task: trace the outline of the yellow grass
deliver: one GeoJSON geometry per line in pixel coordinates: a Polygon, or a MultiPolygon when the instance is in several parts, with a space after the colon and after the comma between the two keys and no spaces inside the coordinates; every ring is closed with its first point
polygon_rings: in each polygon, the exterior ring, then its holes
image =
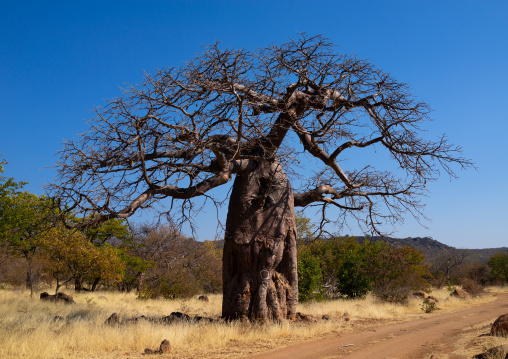
{"type": "MultiPolygon", "coordinates": [[[[43,359],[76,358],[141,358],[145,348],[156,349],[163,339],[168,339],[173,347],[172,353],[162,357],[175,358],[228,358],[243,357],[256,352],[304,340],[318,338],[334,332],[348,331],[366,320],[398,320],[427,315],[421,311],[421,300],[413,299],[406,305],[397,305],[381,302],[370,296],[360,300],[339,300],[299,305],[299,311],[320,318],[325,314],[331,315],[331,320],[325,321],[321,320],[311,323],[279,323],[266,325],[243,323],[183,323],[167,325],[144,321],[113,327],[104,325],[104,321],[115,311],[124,320],[143,315],[149,317],[162,317],[178,310],[193,316],[197,315],[217,318],[220,314],[221,295],[209,295],[209,303],[200,301],[195,298],[188,300],[157,300],[141,301],[136,299],[135,294],[109,293],[95,293],[73,294],[76,304],[70,305],[42,302],[37,298],[32,300],[25,291],[0,290],[0,358],[39,358],[43,359]],[[342,319],[342,315],[347,312],[352,319],[348,323],[342,319]],[[64,320],[53,320],[58,315],[64,320]]],[[[489,295],[465,301],[450,297],[447,290],[438,290],[431,294],[440,299],[439,308],[443,311],[453,311],[494,299],[489,295]]]]}

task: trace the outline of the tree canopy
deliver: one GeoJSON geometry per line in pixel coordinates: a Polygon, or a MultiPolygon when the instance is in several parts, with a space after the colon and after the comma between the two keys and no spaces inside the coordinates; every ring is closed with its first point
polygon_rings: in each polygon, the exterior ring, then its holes
{"type": "Polygon", "coordinates": [[[342,225],[350,213],[366,231],[380,232],[380,223],[402,221],[407,211],[417,218],[422,215],[420,199],[427,182],[436,179],[441,170],[455,177],[453,163],[466,168],[473,164],[461,155],[461,148],[450,144],[444,136],[431,140],[423,138],[421,127],[428,119],[429,107],[412,97],[407,86],[366,61],[336,52],[336,48],[326,37],[302,35],[281,45],[272,45],[253,51],[223,48],[216,42],[182,67],[162,68],[138,85],[126,87],[122,96],[108,101],[105,106],[97,108],[89,130],[65,144],[58,165],[59,180],[51,186],[51,194],[60,199],[62,207],[96,223],[132,216],[138,209],[155,208],[180,223],[192,222],[201,207],[196,196],[220,205],[225,198],[216,198],[212,190],[234,179],[229,201],[224,240],[223,263],[223,317],[227,319],[251,318],[257,320],[295,318],[298,298],[298,286],[295,207],[322,206],[321,229],[328,220],[325,209],[330,205],[341,211],[333,220],[342,225]],[[368,159],[369,165],[347,166],[345,156],[352,148],[361,150],[368,159]],[[368,149],[386,153],[396,165],[392,171],[377,165],[368,149]]]}
{"type": "Polygon", "coordinates": [[[466,167],[473,165],[460,154],[460,147],[450,144],[445,136],[432,140],[422,138],[421,126],[428,120],[429,106],[411,97],[408,86],[364,60],[336,52],[337,48],[326,37],[302,35],[281,45],[272,45],[253,51],[242,49],[223,49],[219,43],[206,47],[203,52],[181,67],[162,68],[138,85],[126,87],[122,96],[108,101],[106,105],[95,109],[96,116],[90,123],[90,129],[75,140],[66,142],[58,165],[60,178],[52,187],[52,191],[71,211],[99,213],[98,221],[114,218],[127,218],[140,208],[152,207],[166,197],[173,199],[165,210],[185,221],[193,220],[193,210],[200,209],[189,200],[200,195],[219,204],[223,199],[213,197],[212,189],[228,182],[233,176],[264,162],[278,161],[299,189],[294,195],[294,206],[333,205],[340,210],[337,221],[344,220],[346,212],[353,214],[366,231],[377,230],[379,223],[400,221],[407,211],[419,218],[421,208],[420,195],[424,193],[426,182],[436,179],[441,169],[454,177],[453,163],[466,167]],[[348,149],[373,148],[386,151],[401,171],[389,171],[377,168],[375,163],[359,168],[341,163],[348,149]],[[311,170],[306,164],[314,160],[311,170]]]}

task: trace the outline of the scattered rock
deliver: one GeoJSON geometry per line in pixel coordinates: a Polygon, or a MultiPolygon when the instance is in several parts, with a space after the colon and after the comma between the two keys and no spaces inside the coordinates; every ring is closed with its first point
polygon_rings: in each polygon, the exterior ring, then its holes
{"type": "Polygon", "coordinates": [[[198,300],[206,302],[209,302],[209,298],[205,295],[202,295],[198,297],[198,300]]]}
{"type": "Polygon", "coordinates": [[[435,296],[429,295],[428,295],[427,299],[432,300],[436,303],[439,303],[439,301],[435,296]]]}
{"type": "Polygon", "coordinates": [[[306,314],[298,312],[296,314],[296,320],[300,320],[306,322],[315,322],[317,321],[313,316],[309,314],[306,314]]]}
{"type": "Polygon", "coordinates": [[[140,317],[125,318],[121,321],[117,313],[113,313],[105,322],[104,324],[114,326],[123,325],[136,324],[141,321],[146,321],[155,323],[170,324],[182,322],[208,322],[212,323],[221,320],[208,317],[196,316],[192,318],[188,315],[184,313],[178,312],[172,312],[169,316],[159,317],[147,317],[143,315],[139,316],[140,317]]]}
{"type": "Polygon", "coordinates": [[[62,300],[67,303],[75,303],[72,296],[64,293],[57,293],[56,296],[57,300],[62,300]]]}
{"type": "Polygon", "coordinates": [[[427,299],[429,295],[426,292],[422,291],[418,291],[413,293],[413,296],[420,297],[424,299],[427,299]]]}
{"type": "Polygon", "coordinates": [[[342,319],[347,322],[348,322],[352,319],[351,318],[348,312],[346,312],[342,315],[342,319]]]}
{"type": "Polygon", "coordinates": [[[321,319],[324,320],[330,320],[331,318],[331,316],[327,314],[323,315],[321,319]]]}
{"type": "Polygon", "coordinates": [[[106,325],[112,325],[110,326],[119,325],[120,323],[119,317],[117,313],[113,313],[105,322],[106,325]]]}
{"type": "Polygon", "coordinates": [[[171,352],[171,347],[170,342],[166,339],[162,341],[159,347],[159,349],[155,349],[155,350],[147,348],[144,350],[144,354],[148,355],[155,354],[167,354],[171,352]]]}
{"type": "Polygon", "coordinates": [[[194,321],[199,322],[204,321],[212,322],[216,321],[212,318],[199,316],[195,316],[193,319],[194,321]]]}
{"type": "Polygon", "coordinates": [[[66,320],[62,317],[57,315],[58,316],[55,316],[52,320],[52,322],[60,322],[66,320]]]}
{"type": "Polygon", "coordinates": [[[126,325],[133,324],[137,324],[139,319],[141,318],[129,318],[125,320],[120,324],[126,325]]]}
{"type": "Polygon", "coordinates": [[[431,298],[430,295],[427,299],[426,297],[426,301],[429,303],[437,304],[437,301],[433,298],[431,298]]]}
{"type": "Polygon", "coordinates": [[[173,312],[168,316],[164,316],[166,317],[161,318],[161,322],[164,322],[170,324],[170,323],[186,321],[191,321],[191,317],[184,313],[178,312],[173,312]]]}
{"type": "Polygon", "coordinates": [[[475,355],[473,358],[478,359],[483,359],[502,358],[508,356],[508,345],[501,345],[489,349],[486,352],[475,355]]]}
{"type": "Polygon", "coordinates": [[[467,292],[461,289],[456,289],[449,295],[463,299],[468,299],[470,296],[471,295],[467,292]]]}
{"type": "Polygon", "coordinates": [[[495,322],[492,325],[490,333],[493,337],[494,336],[508,337],[508,314],[504,314],[497,318],[495,322]]]}
{"type": "Polygon", "coordinates": [[[72,296],[68,295],[64,293],[60,292],[55,295],[51,295],[46,292],[44,292],[40,294],[40,300],[44,300],[58,302],[63,302],[67,304],[70,304],[75,303],[72,296]]]}
{"type": "Polygon", "coordinates": [[[166,339],[162,341],[159,348],[159,353],[161,354],[170,353],[171,351],[171,347],[170,342],[166,339]]]}
{"type": "Polygon", "coordinates": [[[190,321],[191,319],[192,318],[188,315],[184,313],[180,312],[173,312],[169,315],[180,319],[190,321]]]}

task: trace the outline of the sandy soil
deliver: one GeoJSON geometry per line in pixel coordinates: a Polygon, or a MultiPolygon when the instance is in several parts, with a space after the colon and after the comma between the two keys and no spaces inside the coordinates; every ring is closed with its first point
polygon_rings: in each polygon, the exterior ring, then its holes
{"type": "Polygon", "coordinates": [[[441,359],[470,358],[474,355],[482,352],[491,347],[502,344],[508,344],[508,338],[497,338],[488,336],[490,325],[498,316],[508,313],[508,294],[499,294],[495,301],[457,312],[431,315],[425,318],[393,324],[361,325],[351,333],[344,333],[318,340],[310,341],[248,357],[252,359],[283,358],[297,359],[302,358],[352,358],[363,359],[384,358],[388,359],[403,358],[415,359],[435,357],[441,359]]]}

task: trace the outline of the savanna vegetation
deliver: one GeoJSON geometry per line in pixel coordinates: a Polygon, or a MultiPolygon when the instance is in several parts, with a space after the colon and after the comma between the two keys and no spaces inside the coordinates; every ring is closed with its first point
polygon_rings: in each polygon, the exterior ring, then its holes
{"type": "MultiPolygon", "coordinates": [[[[34,195],[22,189],[26,183],[2,175],[0,179],[0,263],[2,267],[0,283],[26,287],[32,294],[42,287],[52,287],[56,293],[64,286],[69,290],[91,292],[101,289],[134,292],[142,299],[191,297],[201,293],[221,293],[223,241],[210,241],[200,242],[183,234],[176,225],[169,223],[128,226],[125,220],[115,218],[91,227],[67,228],[48,197],[34,195]]],[[[474,294],[487,285],[502,284],[508,280],[508,253],[501,251],[492,255],[488,260],[480,261],[463,251],[448,247],[442,249],[429,260],[422,251],[406,244],[400,245],[381,240],[337,235],[316,238],[316,225],[300,211],[295,218],[298,231],[298,289],[300,302],[338,298],[361,298],[370,293],[384,301],[404,303],[412,291],[436,287],[460,285],[467,286],[474,294]]],[[[79,223],[85,219],[66,214],[66,223],[79,223]]],[[[6,162],[2,161],[1,171],[6,162]]]]}
{"type": "MultiPolygon", "coordinates": [[[[318,337],[328,333],[352,330],[348,318],[360,326],[363,321],[409,318],[429,312],[420,298],[410,295],[412,291],[424,289],[441,301],[435,306],[441,310],[452,310],[492,299],[489,295],[481,295],[486,285],[505,282],[506,253],[501,252],[492,256],[487,263],[473,262],[452,252],[443,251],[439,265],[427,261],[423,252],[407,245],[398,246],[381,241],[347,236],[330,236],[315,239],[315,225],[301,213],[297,214],[298,242],[299,312],[306,314],[295,322],[276,322],[266,325],[253,323],[221,321],[222,281],[221,271],[222,241],[199,242],[183,234],[172,223],[129,226],[124,220],[114,219],[92,227],[69,230],[55,214],[48,198],[31,194],[23,189],[25,183],[1,176],[0,226],[1,230],[0,265],[0,339],[4,344],[0,350],[0,357],[11,358],[22,357],[45,358],[63,357],[76,358],[90,357],[105,358],[120,357],[126,353],[131,357],[141,356],[145,347],[156,347],[162,339],[170,339],[174,355],[180,358],[202,356],[222,358],[240,356],[297,341],[318,337]],[[132,321],[140,316],[159,318],[175,311],[210,318],[213,322],[180,322],[169,325],[147,320],[132,321]],[[73,295],[76,303],[72,305],[50,303],[37,300],[41,291],[64,291],[73,295]],[[478,296],[465,300],[449,297],[450,291],[457,284],[478,296]],[[114,312],[118,313],[123,324],[119,326],[105,326],[105,320],[114,312]],[[197,295],[207,294],[209,302],[197,300],[197,295]],[[455,260],[455,265],[444,265],[444,259],[455,260]]],[[[68,215],[67,222],[78,222],[82,219],[68,215]]]]}
{"type": "MultiPolygon", "coordinates": [[[[414,314],[422,311],[421,302],[410,293],[460,285],[478,298],[486,285],[507,280],[505,253],[496,253],[487,261],[472,262],[463,252],[447,249],[430,261],[421,250],[409,245],[323,232],[323,224],[331,221],[340,227],[352,217],[365,232],[380,234],[379,224],[401,222],[405,215],[422,216],[420,197],[426,193],[426,182],[436,180],[442,171],[455,178],[454,167],[467,168],[474,164],[462,156],[460,147],[449,143],[444,135],[435,141],[425,139],[421,127],[429,117],[428,105],[413,98],[408,87],[364,60],[335,53],[336,47],[325,37],[302,34],[296,39],[254,51],[223,49],[216,43],[181,68],[164,68],[98,109],[90,130],[65,143],[58,166],[58,180],[47,188],[51,196],[31,194],[14,178],[0,177],[0,265],[2,345],[0,356],[49,357],[116,356],[120,351],[134,355],[157,338],[169,337],[180,357],[201,356],[238,342],[252,350],[259,339],[274,343],[300,339],[346,329],[345,312],[358,318],[394,318],[397,312],[414,314]],[[213,197],[210,191],[233,180],[223,241],[200,242],[180,232],[182,222],[192,225],[198,196],[218,206],[226,200],[213,197]],[[342,169],[341,156],[352,149],[362,151],[369,163],[372,153],[382,153],[395,164],[393,172],[372,162],[360,168],[342,169]],[[35,300],[41,291],[72,292],[78,303],[65,307],[35,300]],[[212,320],[203,322],[181,322],[168,326],[154,319],[175,309],[212,320]],[[167,215],[165,222],[129,225],[127,218],[146,207],[167,215]],[[295,215],[295,207],[319,206],[322,216],[318,231],[304,214],[295,215]],[[112,327],[103,322],[112,311],[119,312],[125,325],[112,327]],[[331,206],[340,214],[329,220],[327,208],[331,206]],[[209,294],[211,302],[196,301],[199,294],[209,294]],[[163,208],[162,200],[170,199],[170,209],[163,208]],[[316,170],[310,172],[304,164],[310,161],[316,170]]],[[[440,309],[455,306],[452,302],[439,304],[440,309]]]]}

